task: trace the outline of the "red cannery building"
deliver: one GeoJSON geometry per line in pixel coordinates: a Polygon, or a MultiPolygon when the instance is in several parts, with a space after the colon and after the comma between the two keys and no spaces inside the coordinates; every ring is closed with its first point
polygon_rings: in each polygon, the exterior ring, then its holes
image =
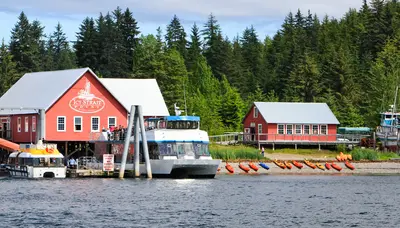
{"type": "MultiPolygon", "coordinates": [[[[0,117],[1,123],[0,130],[2,138],[18,143],[36,143],[40,137],[47,142],[56,143],[61,147],[60,151],[76,151],[81,149],[104,129],[123,127],[127,126],[129,110],[131,105],[142,105],[144,116],[168,116],[169,114],[160,90],[155,79],[106,79],[98,78],[94,72],[88,68],[80,69],[27,73],[12,86],[0,99],[0,117]],[[68,146],[73,146],[69,150],[68,146]]],[[[92,145],[88,150],[94,150],[92,145]]]]}
{"type": "Polygon", "coordinates": [[[243,121],[244,131],[244,140],[256,142],[260,144],[286,144],[291,143],[308,144],[331,143],[337,141],[337,127],[340,123],[330,109],[326,103],[301,103],[279,102],[254,102],[251,108],[245,116],[243,121]]]}

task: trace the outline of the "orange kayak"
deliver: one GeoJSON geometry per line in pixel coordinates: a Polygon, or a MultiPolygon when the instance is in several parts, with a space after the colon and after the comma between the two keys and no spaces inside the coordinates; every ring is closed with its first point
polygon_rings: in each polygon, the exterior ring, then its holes
{"type": "Polygon", "coordinates": [[[316,168],[316,165],[307,160],[304,160],[305,164],[311,168],[314,169],[316,168]]]}
{"type": "Polygon", "coordinates": [[[294,160],[292,162],[294,166],[296,166],[298,169],[302,169],[303,167],[304,166],[300,163],[294,160]]]}
{"type": "Polygon", "coordinates": [[[286,167],[284,164],[276,160],[272,161],[279,167],[283,169],[287,168],[286,167]]]}
{"type": "Polygon", "coordinates": [[[234,173],[234,168],[229,164],[227,162],[225,167],[230,173],[234,173]]]}
{"type": "Polygon", "coordinates": [[[250,162],[249,165],[250,168],[257,172],[258,170],[258,168],[254,163],[250,162]]]}
{"type": "Polygon", "coordinates": [[[353,165],[347,161],[346,160],[345,165],[346,167],[352,170],[356,169],[355,168],[354,165],[353,165]]]}
{"type": "Polygon", "coordinates": [[[330,170],[331,169],[331,165],[327,162],[326,162],[325,166],[327,170],[330,170]]]}
{"type": "Polygon", "coordinates": [[[250,170],[251,169],[241,163],[239,164],[239,168],[246,172],[249,172],[250,170]]]}
{"type": "Polygon", "coordinates": [[[293,168],[291,167],[293,166],[289,163],[291,162],[284,161],[285,166],[289,169],[293,168]]]}
{"type": "Polygon", "coordinates": [[[333,168],[338,171],[341,171],[342,169],[339,165],[332,162],[332,166],[331,164],[332,168],[333,168]]]}

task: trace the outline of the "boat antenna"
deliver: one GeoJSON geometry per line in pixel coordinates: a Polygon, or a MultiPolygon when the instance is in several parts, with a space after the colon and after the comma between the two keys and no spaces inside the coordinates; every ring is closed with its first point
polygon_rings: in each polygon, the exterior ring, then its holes
{"type": "MultiPolygon", "coordinates": [[[[390,130],[393,130],[393,125],[394,127],[395,122],[393,118],[394,118],[394,114],[396,110],[397,95],[398,93],[398,86],[396,86],[396,88],[394,102],[392,109],[392,122],[391,127],[392,129],[390,130]]],[[[397,117],[396,118],[397,120],[397,117]]]]}
{"type": "Polygon", "coordinates": [[[184,95],[185,109],[185,115],[188,115],[187,112],[186,95],[185,83],[185,79],[183,82],[184,95]]]}

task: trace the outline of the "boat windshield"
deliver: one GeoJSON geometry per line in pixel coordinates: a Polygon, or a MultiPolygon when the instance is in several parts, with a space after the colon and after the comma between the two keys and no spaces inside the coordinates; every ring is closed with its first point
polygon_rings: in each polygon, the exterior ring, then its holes
{"type": "Polygon", "coordinates": [[[176,156],[181,157],[185,155],[198,157],[199,156],[209,156],[208,144],[202,143],[191,143],[187,142],[189,143],[159,143],[150,147],[151,149],[150,153],[154,155],[169,156],[176,156]]]}
{"type": "Polygon", "coordinates": [[[167,125],[167,129],[198,129],[198,122],[196,121],[169,121],[167,125]]]}

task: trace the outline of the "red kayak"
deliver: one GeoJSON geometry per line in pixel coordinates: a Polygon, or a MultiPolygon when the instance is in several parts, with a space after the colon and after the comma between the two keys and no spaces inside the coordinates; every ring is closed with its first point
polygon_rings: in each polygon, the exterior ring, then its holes
{"type": "Polygon", "coordinates": [[[229,164],[227,162],[225,167],[230,173],[234,173],[234,168],[229,164]]]}
{"type": "Polygon", "coordinates": [[[239,164],[239,168],[246,172],[246,173],[250,171],[250,168],[249,168],[241,163],[239,164]]]}
{"type": "Polygon", "coordinates": [[[302,169],[303,167],[304,166],[300,163],[294,160],[292,162],[294,166],[296,166],[298,169],[302,169]]]}
{"type": "Polygon", "coordinates": [[[331,169],[331,165],[327,162],[326,162],[325,166],[327,170],[330,170],[331,169]]]}
{"type": "Polygon", "coordinates": [[[258,170],[258,168],[254,163],[250,162],[249,165],[250,168],[257,172],[258,170]]]}
{"type": "Polygon", "coordinates": [[[340,166],[332,162],[332,166],[331,164],[332,168],[333,168],[338,171],[340,172],[342,169],[340,166]]]}
{"type": "Polygon", "coordinates": [[[355,169],[354,165],[353,165],[347,161],[345,162],[345,166],[351,170],[354,170],[355,169]]]}

